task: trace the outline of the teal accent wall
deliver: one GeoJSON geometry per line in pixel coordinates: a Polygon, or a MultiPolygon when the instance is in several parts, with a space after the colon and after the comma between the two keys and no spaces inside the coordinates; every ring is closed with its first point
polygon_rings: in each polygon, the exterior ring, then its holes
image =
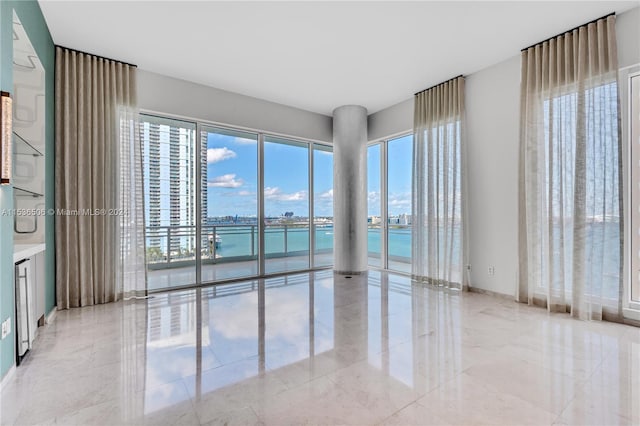
{"type": "MultiPolygon", "coordinates": [[[[46,85],[45,90],[45,135],[46,139],[45,188],[45,208],[54,208],[54,182],[55,152],[54,137],[55,109],[54,96],[55,48],[45,20],[37,1],[33,0],[1,0],[0,5],[0,86],[2,91],[13,92],[13,48],[12,25],[14,9],[19,18],[45,70],[46,85]]],[[[15,317],[13,273],[13,217],[9,215],[0,215],[0,323],[8,317],[12,318],[12,333],[0,342],[0,378],[14,365],[15,356],[15,317]]],[[[46,311],[50,312],[55,306],[55,216],[47,216],[45,237],[46,249],[46,263],[45,267],[46,289],[45,299],[46,311]]],[[[1,185],[0,190],[0,212],[4,209],[14,209],[12,185],[1,185]]]]}

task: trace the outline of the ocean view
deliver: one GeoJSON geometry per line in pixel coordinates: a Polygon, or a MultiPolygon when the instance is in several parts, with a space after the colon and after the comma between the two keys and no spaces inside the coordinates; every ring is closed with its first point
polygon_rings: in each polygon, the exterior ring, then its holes
{"type": "MultiPolygon", "coordinates": [[[[203,228],[203,253],[205,257],[216,258],[218,262],[224,262],[244,260],[255,256],[258,250],[257,225],[209,225],[203,228]]],[[[187,248],[187,242],[196,235],[192,227],[160,227],[147,230],[147,249],[149,264],[165,263],[167,259],[167,243],[171,238],[171,262],[193,259],[193,252],[187,248]]],[[[297,225],[279,225],[267,225],[265,229],[265,252],[268,257],[296,256],[305,254],[309,248],[309,228],[297,225]]],[[[407,227],[389,228],[389,254],[396,258],[409,260],[411,256],[411,228],[407,227]]],[[[317,225],[315,232],[315,252],[320,253],[332,252],[334,230],[332,225],[317,225]]],[[[379,255],[381,248],[381,229],[376,227],[370,227],[368,231],[368,245],[370,255],[379,255]]]]}
{"type": "MultiPolygon", "coordinates": [[[[203,226],[203,260],[216,258],[215,263],[230,263],[255,259],[258,251],[258,233],[256,224],[220,224],[203,226]]],[[[169,262],[175,266],[194,261],[194,251],[187,248],[187,241],[192,241],[195,234],[193,227],[160,227],[152,231],[148,230],[147,239],[149,265],[151,269],[167,267],[169,262]],[[171,239],[170,259],[167,263],[167,239],[171,239]]],[[[601,263],[588,262],[590,269],[603,271],[604,281],[597,284],[603,287],[605,294],[613,294],[617,286],[619,270],[619,247],[617,246],[619,226],[617,222],[596,222],[589,223],[587,231],[594,246],[588,244],[585,254],[587,259],[603,250],[608,254],[605,261],[601,263]],[[601,238],[592,238],[598,234],[601,238]]],[[[307,255],[309,247],[309,228],[298,224],[268,224],[265,229],[265,253],[267,258],[288,258],[307,255]]],[[[396,262],[411,263],[411,226],[389,227],[388,242],[388,258],[396,262]]],[[[334,229],[330,224],[315,225],[315,253],[320,254],[332,253],[334,229]]],[[[370,258],[380,257],[381,249],[381,229],[377,227],[368,227],[368,250],[370,258]]],[[[555,241],[553,253],[551,257],[553,263],[560,258],[559,242],[555,241]]],[[[569,277],[561,278],[559,268],[554,268],[554,282],[570,281],[569,277]]],[[[567,229],[567,238],[571,237],[571,230],[567,229]]],[[[459,259],[454,255],[454,265],[459,259]]],[[[553,235],[559,236],[557,228],[553,235]]],[[[454,246],[454,254],[459,252],[454,246]]]]}
{"type": "MultiPolygon", "coordinates": [[[[265,253],[273,255],[285,253],[291,255],[308,251],[309,245],[309,237],[308,228],[287,227],[286,232],[286,246],[285,242],[285,229],[281,226],[268,226],[265,231],[265,253]]],[[[216,228],[216,233],[221,240],[216,252],[221,257],[233,257],[248,256],[252,254],[251,245],[252,237],[250,228],[225,226],[216,228]]],[[[411,228],[395,228],[389,230],[389,252],[396,256],[410,258],[411,254],[411,228]]],[[[329,251],[333,249],[333,226],[315,228],[315,242],[316,252],[329,251]]],[[[380,245],[381,237],[379,228],[370,228],[368,232],[368,242],[369,252],[380,253],[380,245]]],[[[253,253],[257,252],[257,235],[254,227],[254,249],[253,253]]]]}

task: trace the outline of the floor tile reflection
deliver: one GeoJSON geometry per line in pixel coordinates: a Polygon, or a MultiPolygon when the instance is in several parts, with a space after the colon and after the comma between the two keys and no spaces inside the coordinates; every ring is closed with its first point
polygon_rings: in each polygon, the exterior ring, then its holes
{"type": "Polygon", "coordinates": [[[375,271],[347,279],[328,270],[155,295],[146,301],[119,303],[58,312],[56,323],[41,329],[34,350],[0,392],[0,424],[278,424],[640,424],[640,333],[637,328],[611,323],[585,322],[486,295],[440,291],[413,283],[404,276],[375,271]]]}

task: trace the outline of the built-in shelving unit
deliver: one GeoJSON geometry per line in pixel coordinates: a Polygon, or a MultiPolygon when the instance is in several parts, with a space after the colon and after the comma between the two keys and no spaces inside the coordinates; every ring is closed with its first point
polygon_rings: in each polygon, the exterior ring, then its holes
{"type": "MultiPolygon", "coordinates": [[[[36,148],[17,132],[13,130],[14,145],[13,156],[44,157],[44,154],[36,148]]],[[[43,197],[43,194],[18,186],[14,186],[14,197],[19,198],[30,198],[35,199],[43,197]]],[[[32,234],[36,232],[38,228],[38,218],[34,216],[31,227],[28,229],[19,229],[18,224],[18,219],[17,215],[14,219],[14,232],[17,234],[32,234]]]]}
{"type": "MultiPolygon", "coordinates": [[[[36,157],[42,157],[45,155],[36,148],[24,138],[15,131],[13,131],[14,141],[14,155],[22,155],[36,157]]],[[[43,197],[43,194],[38,193],[24,188],[19,187],[14,185],[14,195],[17,197],[31,197],[36,198],[43,197]]]]}
{"type": "Polygon", "coordinates": [[[14,195],[17,197],[32,197],[36,198],[43,197],[43,194],[38,193],[25,189],[15,186],[14,187],[14,195]]]}
{"type": "Polygon", "coordinates": [[[15,131],[12,131],[16,142],[14,145],[15,152],[14,150],[14,155],[25,155],[37,157],[45,155],[33,146],[32,144],[22,137],[15,131]]]}

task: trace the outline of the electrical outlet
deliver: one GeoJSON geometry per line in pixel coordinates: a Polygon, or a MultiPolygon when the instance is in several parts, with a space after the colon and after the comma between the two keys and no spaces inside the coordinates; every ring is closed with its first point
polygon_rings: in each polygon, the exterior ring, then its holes
{"type": "Polygon", "coordinates": [[[2,339],[4,339],[11,331],[11,319],[9,316],[2,324],[1,340],[2,339]]]}
{"type": "Polygon", "coordinates": [[[495,275],[495,268],[494,266],[490,266],[489,268],[488,266],[488,275],[492,275],[491,276],[495,275]]]}

